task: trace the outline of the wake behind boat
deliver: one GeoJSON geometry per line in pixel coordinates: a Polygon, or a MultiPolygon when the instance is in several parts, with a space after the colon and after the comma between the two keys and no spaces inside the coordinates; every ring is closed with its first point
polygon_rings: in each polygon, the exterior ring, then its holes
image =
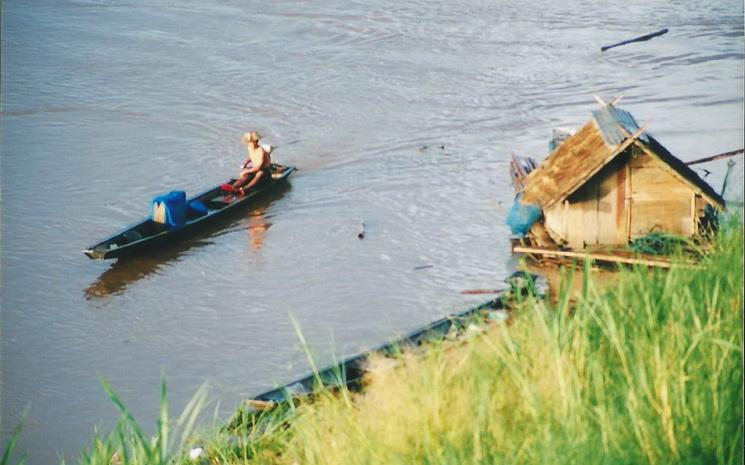
{"type": "MultiPolygon", "coordinates": [[[[84,252],[90,259],[112,259],[137,254],[151,247],[181,240],[231,211],[251,203],[253,199],[284,183],[297,168],[272,163],[271,168],[272,178],[253,187],[244,196],[226,192],[218,185],[187,200],[182,192],[173,192],[168,196],[162,196],[154,199],[151,216],[87,248],[84,252]],[[170,203],[181,204],[181,212],[174,212],[179,209],[168,210],[170,203]],[[183,198],[178,201],[179,193],[183,198]]],[[[227,184],[235,182],[232,178],[227,184]]]]}

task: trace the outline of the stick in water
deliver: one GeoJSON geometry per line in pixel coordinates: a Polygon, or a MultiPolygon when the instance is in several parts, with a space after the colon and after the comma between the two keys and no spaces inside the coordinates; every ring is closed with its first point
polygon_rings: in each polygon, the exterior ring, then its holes
{"type": "Polygon", "coordinates": [[[492,294],[497,294],[502,292],[506,289],[473,289],[471,290],[467,290],[461,291],[461,294],[465,295],[469,295],[492,294]]]}
{"type": "Polygon", "coordinates": [[[662,30],[642,36],[632,39],[627,40],[610,45],[601,47],[601,52],[608,50],[608,49],[635,42],[647,41],[655,37],[663,35],[667,33],[669,29],[665,28],[662,30]]]}

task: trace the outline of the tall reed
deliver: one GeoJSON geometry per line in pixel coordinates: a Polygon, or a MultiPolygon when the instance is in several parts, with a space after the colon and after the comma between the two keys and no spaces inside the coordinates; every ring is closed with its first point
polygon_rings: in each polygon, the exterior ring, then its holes
{"type": "MultiPolygon", "coordinates": [[[[14,429],[10,435],[4,447],[2,455],[0,457],[0,465],[11,465],[11,458],[15,450],[17,443],[19,437],[22,430],[22,421],[20,421],[14,429]]],[[[17,465],[21,465],[25,463],[25,457],[20,459],[17,463],[17,465]]],[[[25,412],[22,418],[25,418],[25,412]]]]}
{"type": "Polygon", "coordinates": [[[150,438],[106,380],[100,380],[104,389],[120,415],[120,419],[112,432],[104,436],[96,435],[88,449],[82,451],[79,458],[79,464],[84,465],[162,465],[181,463],[186,456],[188,441],[193,433],[196,422],[205,405],[207,397],[207,386],[203,385],[196,392],[177,419],[170,419],[168,411],[168,402],[165,378],[162,378],[160,392],[160,407],[154,435],[150,438]]]}
{"type": "Polygon", "coordinates": [[[742,463],[743,375],[742,369],[743,251],[742,227],[739,223],[723,229],[714,250],[698,269],[680,267],[665,271],[637,268],[620,272],[617,288],[599,294],[586,271],[583,296],[570,310],[566,293],[553,309],[538,301],[524,305],[513,326],[497,326],[464,342],[433,345],[427,355],[403,357],[403,367],[375,373],[365,391],[350,403],[331,397],[299,408],[288,444],[273,459],[279,463],[328,464],[598,463],[629,464],[725,464],[742,463]]]}

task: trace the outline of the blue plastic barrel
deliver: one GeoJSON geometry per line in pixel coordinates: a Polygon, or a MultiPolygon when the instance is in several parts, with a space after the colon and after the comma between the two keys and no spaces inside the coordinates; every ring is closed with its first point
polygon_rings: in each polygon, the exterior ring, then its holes
{"type": "Polygon", "coordinates": [[[169,228],[173,228],[181,226],[186,222],[187,211],[186,196],[184,191],[172,191],[167,194],[155,197],[152,201],[152,210],[151,217],[154,221],[166,224],[169,228]],[[159,208],[164,208],[165,214],[163,218],[159,218],[158,211],[159,208]]]}

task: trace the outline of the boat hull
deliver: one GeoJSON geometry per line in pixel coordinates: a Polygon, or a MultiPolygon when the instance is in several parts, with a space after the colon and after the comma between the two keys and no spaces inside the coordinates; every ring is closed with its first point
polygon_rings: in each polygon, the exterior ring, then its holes
{"type": "Polygon", "coordinates": [[[292,402],[293,398],[311,395],[322,387],[326,389],[336,389],[343,387],[353,390],[361,389],[363,377],[368,369],[369,361],[372,356],[390,357],[400,353],[404,350],[418,347],[426,343],[445,339],[462,332],[473,323],[493,318],[495,312],[506,311],[509,306],[506,302],[523,299],[530,295],[542,298],[548,291],[548,286],[544,278],[530,273],[517,271],[504,280],[510,286],[500,293],[499,297],[457,313],[442,318],[413,331],[401,338],[345,359],[337,363],[275,388],[252,397],[256,401],[273,404],[292,402]]]}
{"type": "Polygon", "coordinates": [[[233,211],[251,204],[256,199],[286,183],[289,177],[296,169],[290,166],[282,166],[276,165],[270,182],[255,186],[244,196],[227,195],[217,186],[201,193],[187,200],[187,202],[198,201],[207,206],[208,210],[205,215],[188,217],[184,225],[174,228],[169,228],[163,224],[155,223],[151,218],[147,218],[87,248],[83,253],[90,258],[99,260],[114,259],[143,253],[149,249],[178,242],[192,235],[199,230],[211,224],[233,211]]]}

